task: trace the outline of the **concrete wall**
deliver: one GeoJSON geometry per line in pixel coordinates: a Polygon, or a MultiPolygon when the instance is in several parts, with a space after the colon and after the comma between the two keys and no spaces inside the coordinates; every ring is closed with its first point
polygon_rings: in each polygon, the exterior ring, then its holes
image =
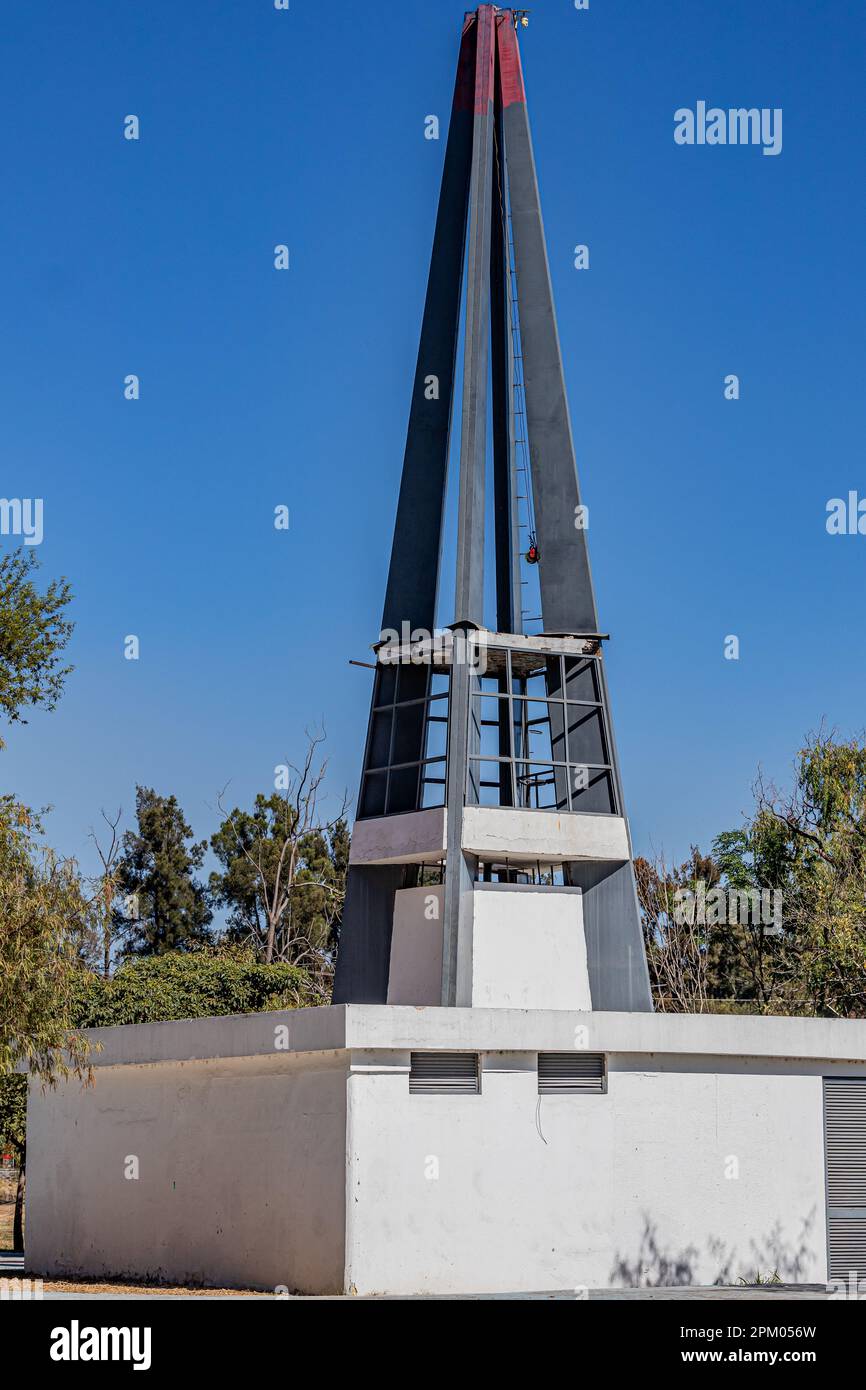
{"type": "Polygon", "coordinates": [[[473,899],[472,958],[472,1007],[502,1007],[520,1009],[590,1009],[591,1003],[580,889],[490,884],[477,884],[473,899]]]}
{"type": "Polygon", "coordinates": [[[443,910],[444,888],[441,884],[401,890],[395,893],[387,1001],[389,1005],[437,1005],[441,1003],[442,986],[443,910]]]}
{"type": "Polygon", "coordinates": [[[471,806],[464,807],[462,846],[467,851],[484,856],[523,862],[566,862],[574,860],[623,861],[630,857],[626,824],[622,817],[610,815],[471,806]]]}
{"type": "Polygon", "coordinates": [[[342,1291],[344,1270],[346,1074],[345,1055],[306,1055],[96,1068],[94,1086],[83,1090],[77,1081],[31,1096],[28,1119],[27,1269],[46,1276],[129,1275],[172,1281],[318,1292],[342,1291]],[[139,1162],[138,1180],[123,1176],[133,1155],[139,1162]]]}
{"type": "Polygon", "coordinates": [[[349,1282],[360,1292],[519,1291],[643,1284],[710,1284],[777,1270],[785,1281],[822,1283],[827,1276],[820,1068],[801,1073],[794,1064],[674,1058],[611,1058],[608,1094],[538,1098],[535,1055],[495,1053],[484,1058],[481,1096],[409,1096],[408,1056],[356,1053],[349,1085],[352,1202],[346,1239],[349,1282]]]}
{"type": "MultiPolygon", "coordinates": [[[[490,884],[476,884],[473,895],[471,1004],[473,1008],[552,1009],[590,1009],[591,1000],[579,889],[490,884]]],[[[391,949],[388,1003],[394,1005],[439,1005],[442,987],[443,888],[437,885],[396,891],[391,949]]]]}
{"type": "Polygon", "coordinates": [[[317,1292],[459,1293],[725,1282],[775,1270],[791,1283],[823,1283],[826,1276],[821,1077],[827,1075],[866,1076],[866,1023],[861,1021],[594,1013],[566,1010],[349,1006],[96,1031],[105,1049],[94,1056],[95,1086],[31,1092],[28,1123],[27,1268],[32,1274],[137,1276],[317,1292]],[[411,1050],[475,1050],[483,1057],[480,1096],[409,1096],[411,1050]],[[608,1093],[538,1098],[536,1053],[580,1048],[608,1054],[608,1093]],[[138,1179],[124,1176],[131,1156],[138,1159],[138,1179]]]}
{"type": "MultiPolygon", "coordinates": [[[[574,860],[623,861],[630,857],[626,824],[622,817],[598,814],[468,806],[464,807],[462,847],[472,853],[523,862],[566,862],[574,860]]],[[[421,811],[355,821],[349,863],[381,865],[408,862],[434,862],[444,857],[446,828],[446,808],[428,808],[421,811]]]]}
{"type": "Polygon", "coordinates": [[[446,836],[446,812],[443,806],[395,815],[356,820],[353,828],[350,855],[350,864],[382,865],[409,862],[434,862],[444,857],[446,836]]]}

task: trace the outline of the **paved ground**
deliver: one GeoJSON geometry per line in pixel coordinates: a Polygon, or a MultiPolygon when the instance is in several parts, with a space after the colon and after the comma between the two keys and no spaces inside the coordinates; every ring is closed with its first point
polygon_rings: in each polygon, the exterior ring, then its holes
{"type": "MultiPolygon", "coordinates": [[[[630,1301],[640,1300],[719,1301],[758,1301],[778,1299],[825,1300],[831,1296],[823,1286],[797,1286],[773,1285],[762,1286],[614,1289],[593,1289],[588,1292],[589,1300],[630,1301]]],[[[192,1298],[196,1301],[211,1301],[232,1298],[260,1301],[275,1301],[274,1295],[242,1290],[227,1290],[212,1293],[196,1290],[167,1292],[154,1285],[150,1290],[130,1291],[130,1286],[119,1286],[118,1291],[108,1291],[103,1283],[98,1292],[89,1290],[87,1285],[54,1287],[50,1281],[45,1284],[43,1298],[54,1300],[130,1299],[134,1300],[192,1298]]],[[[481,1295],[476,1297],[526,1301],[575,1301],[575,1290],[554,1293],[544,1292],[537,1293],[481,1295]]],[[[23,1257],[0,1251],[0,1278],[15,1279],[23,1277],[23,1257]]]]}

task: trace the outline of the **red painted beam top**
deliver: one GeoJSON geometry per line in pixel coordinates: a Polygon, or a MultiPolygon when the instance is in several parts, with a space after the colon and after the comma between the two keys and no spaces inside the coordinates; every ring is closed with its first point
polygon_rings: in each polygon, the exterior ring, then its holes
{"type": "Polygon", "coordinates": [[[495,46],[494,7],[490,5],[480,5],[477,12],[477,38],[474,110],[476,115],[486,113],[494,97],[495,46]]]}
{"type": "Polygon", "coordinates": [[[454,111],[470,111],[476,114],[486,114],[494,97],[495,48],[494,9],[493,5],[481,5],[475,13],[467,14],[464,24],[454,98],[454,111]]]}
{"type": "Polygon", "coordinates": [[[474,14],[468,14],[465,19],[459,55],[453,105],[454,111],[473,111],[474,105],[476,33],[476,23],[474,14]]]}
{"type": "Polygon", "coordinates": [[[518,41],[511,10],[507,10],[497,15],[497,34],[500,74],[503,108],[518,102],[525,102],[525,92],[518,41]]]}

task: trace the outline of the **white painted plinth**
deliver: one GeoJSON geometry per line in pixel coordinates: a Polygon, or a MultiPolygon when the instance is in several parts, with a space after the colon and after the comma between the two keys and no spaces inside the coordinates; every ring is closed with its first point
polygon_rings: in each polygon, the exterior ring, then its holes
{"type": "Polygon", "coordinates": [[[866,1023],[827,1020],[371,1006],[340,1007],[95,1031],[105,1049],[95,1057],[95,1084],[31,1092],[28,1120],[27,1267],[35,1275],[155,1277],[306,1292],[435,1293],[557,1290],[639,1283],[732,1283],[758,1269],[794,1282],[826,1281],[822,1075],[866,1075],[866,1023]],[[477,1051],[482,1069],[480,1095],[410,1095],[410,1053],[433,1050],[477,1051]],[[606,1055],[607,1093],[538,1097],[537,1054],[578,1046],[606,1055]]]}
{"type": "MultiPolygon", "coordinates": [[[[591,1009],[591,1001],[580,889],[477,883],[474,890],[471,929],[471,978],[468,995],[474,1008],[591,1009]]],[[[443,886],[430,886],[396,891],[388,993],[388,1004],[438,1005],[442,996],[443,886]]]]}

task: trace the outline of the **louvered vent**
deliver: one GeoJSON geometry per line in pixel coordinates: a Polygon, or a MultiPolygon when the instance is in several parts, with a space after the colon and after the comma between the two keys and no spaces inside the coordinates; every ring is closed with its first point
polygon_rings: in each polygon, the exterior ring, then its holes
{"type": "Polygon", "coordinates": [[[605,1060],[603,1055],[579,1052],[538,1053],[538,1092],[542,1095],[601,1093],[605,1092],[605,1060]]]}
{"type": "Polygon", "coordinates": [[[477,1054],[461,1052],[411,1052],[409,1087],[410,1094],[429,1094],[446,1095],[480,1093],[479,1059],[477,1054]]]}
{"type": "Polygon", "coordinates": [[[824,1078],[824,1112],[828,1218],[829,1275],[832,1279],[848,1278],[850,1271],[856,1271],[859,1279],[866,1277],[866,1078],[829,1078],[824,1078]]]}

